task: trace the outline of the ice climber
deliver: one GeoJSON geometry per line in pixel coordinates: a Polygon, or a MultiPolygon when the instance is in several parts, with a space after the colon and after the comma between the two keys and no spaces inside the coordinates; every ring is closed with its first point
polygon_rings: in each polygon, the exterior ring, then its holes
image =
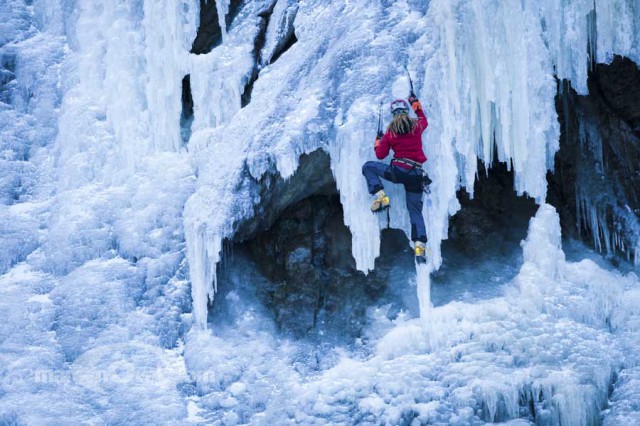
{"type": "Polygon", "coordinates": [[[412,94],[407,101],[400,99],[394,101],[389,105],[393,117],[384,135],[379,131],[374,146],[376,157],[381,160],[387,157],[391,148],[394,154],[390,164],[376,161],[370,161],[365,163],[362,170],[367,182],[369,193],[375,196],[371,208],[372,212],[378,212],[390,207],[390,198],[385,194],[380,177],[395,183],[403,184],[406,192],[406,205],[409,213],[411,225],[411,238],[414,244],[414,252],[417,263],[425,263],[428,258],[426,244],[427,240],[425,224],[422,214],[423,175],[422,164],[427,160],[422,148],[422,133],[429,125],[420,101],[412,94]],[[417,115],[417,119],[409,117],[409,103],[417,115]]]}

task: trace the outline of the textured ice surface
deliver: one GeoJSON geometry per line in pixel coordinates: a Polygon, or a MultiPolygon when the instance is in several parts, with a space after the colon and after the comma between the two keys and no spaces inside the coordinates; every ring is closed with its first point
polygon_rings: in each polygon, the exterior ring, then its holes
{"type": "MultiPolygon", "coordinates": [[[[454,302],[430,309],[426,325],[405,315],[393,322],[373,306],[368,336],[353,354],[341,349],[323,352],[277,339],[269,318],[250,309],[227,330],[204,331],[223,239],[232,235],[236,222],[251,216],[258,199],[249,182],[274,169],[286,178],[294,173],[300,154],[321,148],[330,152],[358,267],[370,271],[379,252],[379,223],[365,208],[368,198],[359,167],[371,158],[378,103],[408,92],[402,66],[408,64],[432,125],[423,137],[434,184],[431,207],[425,207],[435,265],[440,265],[439,243],[446,235],[448,217],[459,208],[454,191],[473,182],[477,158],[491,160],[494,136],[497,157],[514,165],[517,191],[544,200],[544,176],[557,142],[554,76],[570,78],[581,93],[586,89],[587,43],[597,31],[595,49],[599,62],[618,52],[639,61],[638,7],[634,0],[597,0],[595,26],[587,26],[594,2],[556,0],[515,2],[444,0],[425,2],[326,2],[256,1],[228,27],[222,24],[224,43],[204,56],[187,53],[197,29],[198,1],[6,0],[0,1],[0,303],[4,321],[0,325],[0,423],[64,423],[153,424],[192,421],[265,424],[292,423],[440,421],[461,424],[526,417],[530,400],[543,423],[584,425],[598,417],[612,375],[623,367],[604,421],[613,424],[636,418],[638,302],[636,278],[604,270],[589,261],[565,262],[559,250],[556,217],[545,206],[532,226],[521,270],[507,295],[473,303],[454,302]],[[242,109],[242,95],[254,69],[254,39],[260,28],[258,14],[274,6],[250,103],[242,109]],[[189,73],[194,103],[193,135],[185,148],[180,138],[181,80],[189,73]],[[290,36],[292,21],[297,42],[279,57],[272,56],[290,36]],[[191,293],[196,327],[182,340],[190,323],[191,293]]],[[[393,203],[392,226],[409,231],[402,203],[393,203]]],[[[229,2],[216,2],[221,23],[229,2]]],[[[401,191],[389,188],[393,200],[401,199],[401,191]]]]}
{"type": "MultiPolygon", "coordinates": [[[[622,363],[624,344],[638,346],[625,338],[637,323],[634,304],[639,284],[635,274],[624,276],[601,268],[591,261],[567,262],[560,247],[560,229],[557,215],[552,207],[544,204],[531,222],[527,239],[523,243],[524,261],[518,274],[502,296],[473,303],[455,302],[431,308],[426,329],[420,320],[402,316],[390,322],[382,309],[372,308],[370,327],[364,334],[370,338],[354,352],[346,353],[338,349],[322,354],[323,363],[313,363],[314,351],[275,339],[270,331],[270,321],[257,310],[246,310],[230,325],[224,326],[215,334],[192,331],[187,340],[185,359],[189,371],[203,395],[196,399],[200,416],[210,422],[233,422],[257,424],[316,424],[357,423],[368,424],[439,423],[463,425],[506,421],[521,417],[537,423],[578,425],[597,424],[606,405],[610,384],[619,370],[635,356],[622,363]]],[[[622,370],[620,389],[614,394],[613,407],[606,416],[619,415],[618,421],[633,421],[634,370],[622,370]]],[[[243,304],[238,300],[225,300],[228,304],[243,304]]]]}
{"type": "MultiPolygon", "coordinates": [[[[455,193],[462,185],[472,192],[478,158],[491,162],[494,156],[510,165],[515,173],[515,190],[543,201],[546,194],[546,170],[552,167],[559,134],[554,101],[557,77],[570,79],[579,92],[585,93],[589,59],[588,42],[593,40],[591,52],[600,61],[608,61],[616,53],[638,58],[638,9],[633,0],[599,1],[510,1],[443,1],[370,4],[366,2],[334,3],[311,1],[299,4],[293,24],[297,42],[276,61],[263,67],[252,91],[251,104],[239,110],[240,96],[250,74],[251,36],[259,22],[250,18],[230,29],[222,45],[206,55],[220,59],[195,58],[192,70],[206,78],[194,88],[195,131],[189,144],[199,173],[198,188],[184,209],[196,323],[205,327],[206,306],[215,293],[215,266],[220,259],[221,242],[233,234],[234,224],[252,215],[254,205],[260,201],[247,182],[274,168],[286,178],[294,173],[300,154],[319,148],[329,151],[347,223],[353,235],[353,253],[359,270],[370,271],[379,252],[379,231],[384,224],[361,207],[369,200],[363,180],[359,178],[360,165],[374,157],[371,147],[379,102],[409,93],[402,66],[407,65],[431,123],[423,138],[428,160],[426,167],[433,180],[431,205],[424,208],[435,268],[441,264],[440,242],[447,237],[448,217],[460,208],[455,193]]],[[[289,1],[277,0],[266,35],[263,57],[287,36],[289,1]]],[[[391,226],[409,232],[409,222],[402,202],[392,203],[391,226]]],[[[388,191],[392,199],[402,199],[402,191],[392,186],[388,191]]],[[[255,2],[256,11],[265,5],[255,2]]]]}
{"type": "Polygon", "coordinates": [[[40,424],[45,421],[61,424],[78,424],[99,419],[103,422],[117,424],[127,423],[153,424],[161,417],[163,424],[186,417],[185,404],[175,384],[187,379],[179,350],[161,350],[155,330],[159,317],[154,318],[147,310],[135,310],[134,295],[127,286],[137,282],[129,277],[137,271],[121,258],[107,262],[90,262],[62,279],[34,271],[25,264],[18,265],[0,278],[0,307],[10,321],[3,321],[0,327],[0,351],[2,383],[0,387],[0,419],[12,424],[12,418],[19,424],[40,424]]]}
{"type": "MultiPolygon", "coordinates": [[[[180,68],[184,58],[151,57],[161,50],[151,44],[154,36],[144,39],[143,17],[161,16],[148,25],[163,26],[164,19],[188,22],[188,9],[181,2],[172,16],[165,7],[154,15],[150,9],[163,6],[150,1],[145,14],[143,3],[40,1],[29,2],[8,0],[0,3],[0,52],[2,76],[0,89],[0,272],[1,309],[5,320],[0,327],[1,384],[0,389],[0,423],[23,424],[102,422],[114,424],[156,423],[159,416],[166,422],[185,418],[188,410],[176,384],[186,379],[179,339],[190,319],[184,316],[190,307],[182,227],[182,208],[194,185],[193,170],[185,154],[178,151],[180,96],[165,73],[180,68]],[[148,93],[158,94],[149,108],[148,93]],[[177,111],[176,120],[162,116],[177,111]]],[[[170,34],[156,34],[171,52],[170,34]]],[[[179,29],[177,45],[190,37],[189,32],[179,29]]],[[[187,56],[182,45],[177,53],[187,56]]]]}

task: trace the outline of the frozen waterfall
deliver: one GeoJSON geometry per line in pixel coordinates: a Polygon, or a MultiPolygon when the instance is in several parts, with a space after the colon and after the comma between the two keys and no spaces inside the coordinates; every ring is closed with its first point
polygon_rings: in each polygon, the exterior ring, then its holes
{"type": "MultiPolygon", "coordinates": [[[[216,127],[195,131],[189,145],[199,173],[198,188],[187,204],[185,216],[194,298],[207,297],[195,302],[195,320],[201,326],[206,326],[206,303],[214,296],[215,268],[220,258],[221,240],[232,237],[235,224],[251,216],[259,197],[243,189],[249,176],[257,179],[273,166],[285,179],[294,173],[299,155],[321,148],[329,152],[347,223],[353,235],[352,253],[360,270],[370,271],[380,250],[379,230],[385,225],[362,207],[369,198],[359,172],[362,163],[374,157],[370,143],[374,138],[378,102],[409,93],[402,66],[406,65],[417,76],[416,89],[430,118],[430,127],[423,135],[429,173],[434,181],[431,205],[424,209],[435,268],[441,264],[440,242],[447,237],[448,218],[460,208],[455,191],[464,186],[472,194],[478,158],[490,164],[495,157],[515,170],[515,190],[543,202],[546,194],[546,171],[551,169],[560,138],[554,100],[558,78],[570,79],[579,92],[584,93],[591,54],[604,63],[615,53],[638,59],[639,10],[632,0],[600,1],[507,1],[432,1],[426,4],[401,3],[395,6],[307,2],[294,9],[297,42],[281,59],[261,70],[252,92],[252,102],[239,112],[239,98],[250,73],[251,48],[247,21],[230,28],[224,43],[209,55],[222,55],[214,67],[207,69],[206,97],[195,100],[196,118],[216,127]]],[[[409,224],[400,202],[391,209],[392,226],[409,232],[409,224]]],[[[272,24],[288,25],[292,22],[270,19],[265,46],[276,44],[288,31],[270,29],[272,24]]],[[[291,13],[289,2],[279,0],[274,10],[282,14],[291,13]]],[[[196,73],[205,61],[195,57],[196,73]]],[[[401,191],[390,191],[391,199],[401,197],[401,191]]],[[[258,2],[255,9],[267,7],[258,2]]]]}
{"type": "MultiPolygon", "coordinates": [[[[640,5],[637,0],[425,0],[328,2],[323,0],[126,0],[0,0],[0,311],[0,424],[83,423],[130,424],[483,424],[606,425],[638,423],[640,284],[634,272],[622,273],[580,247],[578,260],[563,248],[558,212],[547,203],[547,177],[561,140],[555,99],[560,80],[568,80],[579,95],[587,94],[589,67],[622,55],[640,64],[640,5]],[[381,233],[388,221],[369,212],[369,197],[360,170],[371,159],[379,104],[409,94],[404,66],[409,69],[431,125],[422,136],[432,188],[424,209],[433,261],[404,284],[415,295],[421,318],[374,304],[366,309],[362,335],[346,346],[293,340],[279,334],[272,315],[257,300],[261,278],[252,263],[239,256],[230,280],[235,286],[217,300],[218,268],[225,247],[243,225],[263,215],[265,176],[294,180],[302,156],[320,150],[328,154],[357,269],[370,274],[381,251],[381,233]],[[448,236],[450,218],[462,208],[456,193],[463,188],[473,196],[479,160],[489,166],[496,160],[513,172],[516,194],[533,198],[539,207],[528,228],[515,274],[490,297],[431,304],[431,272],[443,266],[441,244],[448,236]],[[228,319],[211,323],[212,305],[228,305],[228,319]],[[193,44],[205,32],[203,47],[193,44]]],[[[622,235],[610,231],[593,202],[577,188],[579,213],[603,250],[622,246],[622,235]]],[[[402,189],[390,187],[390,227],[411,233],[402,189]]],[[[582,127],[585,142],[600,146],[588,127],[582,127]]],[[[638,250],[640,239],[624,250],[638,250]]]]}

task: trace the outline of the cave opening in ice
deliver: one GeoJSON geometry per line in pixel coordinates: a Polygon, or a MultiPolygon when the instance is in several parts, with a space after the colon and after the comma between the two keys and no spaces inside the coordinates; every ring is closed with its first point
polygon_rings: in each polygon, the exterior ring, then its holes
{"type": "MultiPolygon", "coordinates": [[[[278,330],[284,335],[296,338],[307,337],[344,343],[359,337],[367,321],[366,312],[371,305],[383,305],[393,318],[402,310],[411,311],[416,316],[415,287],[406,284],[414,266],[412,252],[405,234],[400,230],[386,229],[382,232],[383,249],[374,271],[366,275],[357,269],[351,250],[352,234],[344,224],[344,214],[326,153],[320,150],[301,157],[300,165],[292,177],[286,180],[275,174],[267,174],[254,184],[263,201],[257,206],[258,214],[238,226],[234,241],[227,241],[218,268],[218,298],[224,299],[225,303],[210,305],[209,320],[219,326],[219,322],[228,323],[231,318],[238,318],[233,312],[235,306],[250,300],[268,313],[278,330]],[[399,294],[407,296],[402,300],[396,300],[399,294]],[[250,279],[242,278],[251,270],[250,279]],[[238,299],[238,293],[249,293],[238,299]],[[389,289],[401,285],[402,289],[389,289]]],[[[380,232],[376,226],[370,232],[380,232]]],[[[368,212],[368,204],[362,206],[368,212]]]]}
{"type": "Polygon", "coordinates": [[[614,56],[609,64],[595,63],[588,77],[588,94],[579,94],[570,81],[560,80],[556,104],[560,126],[560,149],[556,155],[554,172],[548,174],[549,200],[559,211],[564,234],[591,242],[595,249],[617,263],[619,258],[638,261],[637,248],[640,237],[640,223],[637,215],[640,210],[640,203],[636,191],[640,184],[640,106],[637,101],[640,96],[640,69],[631,59],[621,56],[614,56]]]}
{"type": "Polygon", "coordinates": [[[449,221],[448,238],[442,242],[442,267],[433,273],[432,282],[432,302],[436,305],[447,303],[456,298],[469,300],[498,296],[501,292],[501,285],[510,281],[516,274],[522,262],[520,243],[526,236],[529,221],[535,214],[538,207],[535,200],[525,195],[518,195],[514,189],[514,172],[507,164],[496,161],[488,168],[482,161],[478,161],[478,174],[474,183],[472,199],[464,188],[457,191],[457,195],[461,208],[449,221]]]}
{"type": "MultiPolygon", "coordinates": [[[[368,320],[366,310],[374,306],[383,310],[389,319],[395,319],[402,311],[415,318],[420,315],[416,293],[416,278],[411,247],[403,230],[374,228],[370,232],[381,232],[381,256],[376,260],[374,270],[365,275],[357,270],[351,250],[352,235],[344,224],[343,213],[326,153],[320,150],[301,157],[299,168],[287,181],[275,173],[267,173],[258,181],[254,181],[254,190],[261,198],[255,216],[237,225],[234,241],[227,241],[218,268],[218,297],[225,302],[209,306],[209,322],[228,322],[234,306],[252,300],[273,319],[276,328],[285,335],[297,337],[328,335],[334,340],[348,341],[359,337],[368,320]],[[245,284],[240,276],[252,269],[252,278],[245,284]],[[240,291],[249,292],[249,296],[237,297],[240,291]]],[[[528,224],[538,207],[531,197],[517,195],[514,189],[514,172],[504,163],[496,162],[488,169],[479,161],[473,199],[463,188],[457,192],[461,208],[449,223],[449,238],[443,243],[443,267],[434,273],[434,305],[440,305],[459,300],[469,301],[496,297],[502,294],[504,285],[512,280],[522,263],[521,241],[526,237],[528,224]]],[[[368,203],[360,207],[367,211],[368,203]]]]}
{"type": "Polygon", "coordinates": [[[191,88],[190,75],[188,74],[182,79],[182,94],[181,98],[182,104],[182,111],[180,117],[180,131],[183,145],[187,144],[191,135],[191,128],[194,117],[194,106],[191,88]]]}

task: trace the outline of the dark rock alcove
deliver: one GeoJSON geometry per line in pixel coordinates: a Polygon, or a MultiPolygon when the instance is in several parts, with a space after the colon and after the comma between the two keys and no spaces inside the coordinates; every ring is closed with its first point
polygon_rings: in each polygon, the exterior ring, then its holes
{"type": "Polygon", "coordinates": [[[183,145],[187,144],[191,135],[191,128],[194,117],[194,103],[192,95],[190,79],[190,74],[187,74],[182,81],[182,93],[181,97],[182,109],[180,119],[180,132],[183,145]]]}
{"type": "MultiPolygon", "coordinates": [[[[199,5],[199,25],[196,37],[192,46],[191,53],[198,54],[204,54],[208,53],[222,43],[222,30],[219,23],[219,18],[217,9],[216,0],[200,0],[199,5]]],[[[228,29],[238,13],[244,3],[244,0],[230,0],[227,14],[225,16],[225,24],[228,29]]]]}
{"type": "MultiPolygon", "coordinates": [[[[253,219],[239,224],[236,230],[232,251],[246,253],[265,279],[255,293],[258,300],[272,316],[281,333],[297,337],[310,337],[323,335],[340,336],[348,340],[359,336],[366,321],[366,309],[380,299],[385,290],[387,272],[383,268],[368,275],[356,270],[355,261],[351,253],[351,233],[344,224],[343,211],[330,167],[330,158],[326,152],[319,150],[301,156],[296,173],[286,181],[276,173],[268,173],[255,183],[255,189],[261,200],[253,219]]],[[[388,246],[398,239],[408,248],[403,232],[392,233],[385,233],[388,246]]],[[[411,254],[406,252],[407,261],[412,262],[411,254]]],[[[237,267],[228,263],[230,269],[237,267]]]]}
{"type": "Polygon", "coordinates": [[[518,196],[514,189],[514,171],[509,170],[506,163],[495,162],[488,170],[482,161],[478,161],[478,176],[474,184],[474,196],[472,200],[466,190],[459,190],[457,196],[462,208],[450,219],[449,228],[449,240],[451,246],[474,257],[504,246],[506,242],[518,242],[525,237],[530,218],[535,215],[538,207],[534,200],[527,196],[518,196]]]}
{"type": "Polygon", "coordinates": [[[376,301],[385,289],[385,283],[378,274],[372,274],[368,277],[356,270],[354,260],[351,254],[351,234],[343,222],[343,213],[337,194],[314,195],[288,207],[270,229],[247,242],[254,259],[271,283],[262,293],[263,299],[273,312],[276,323],[281,330],[299,337],[315,333],[341,334],[352,338],[359,335],[364,322],[366,308],[376,301]]]}
{"type": "MultiPolygon", "coordinates": [[[[230,252],[244,253],[263,277],[258,286],[252,290],[258,303],[267,311],[283,334],[298,337],[321,337],[349,341],[360,336],[367,321],[367,308],[374,306],[383,308],[391,320],[403,309],[413,315],[418,315],[415,288],[411,283],[415,278],[413,254],[406,236],[399,230],[382,230],[382,249],[374,271],[367,275],[357,271],[351,252],[351,233],[344,224],[343,212],[330,168],[329,157],[324,151],[319,150],[301,157],[298,170],[286,181],[276,174],[267,174],[254,185],[262,200],[254,218],[239,225],[230,252]]],[[[434,277],[434,283],[441,284],[442,295],[438,300],[438,288],[434,289],[434,303],[439,304],[461,296],[451,287],[474,281],[469,279],[470,274],[492,291],[516,272],[519,264],[513,256],[520,253],[519,242],[525,237],[529,220],[538,208],[531,198],[517,196],[513,189],[513,174],[505,164],[496,163],[488,172],[480,162],[474,198],[470,199],[465,190],[458,193],[462,208],[450,221],[449,238],[443,245],[444,266],[434,277]],[[497,264],[502,265],[501,274],[508,266],[510,274],[504,274],[499,284],[491,279],[497,272],[490,269],[497,264]]],[[[223,262],[231,272],[235,267],[232,262],[223,262]]],[[[461,291],[476,289],[461,286],[461,291]]],[[[220,282],[223,294],[225,284],[220,282]]]]}
{"type": "Polygon", "coordinates": [[[253,185],[256,195],[260,197],[260,203],[256,207],[252,220],[239,223],[234,232],[234,242],[238,243],[255,238],[256,235],[269,229],[287,207],[297,203],[304,199],[316,194],[328,195],[337,193],[333,176],[331,171],[329,154],[320,149],[307,154],[302,154],[299,159],[298,167],[293,176],[286,180],[281,177],[277,172],[266,172],[259,181],[254,181],[253,185]]]}
{"type": "Polygon", "coordinates": [[[634,255],[635,245],[640,237],[640,107],[640,70],[637,65],[627,58],[615,56],[611,64],[597,64],[588,77],[589,95],[579,96],[567,81],[560,81],[556,104],[561,130],[560,149],[555,158],[555,172],[548,175],[548,201],[556,207],[560,214],[563,234],[591,241],[596,249],[613,259],[615,254],[630,260],[634,255]]]}
{"type": "Polygon", "coordinates": [[[514,189],[514,175],[507,165],[496,160],[488,170],[482,161],[478,161],[478,175],[474,184],[474,195],[472,200],[466,190],[459,190],[457,196],[462,208],[449,220],[448,239],[442,242],[442,253],[443,263],[440,269],[432,274],[432,302],[436,305],[444,304],[454,299],[465,298],[475,299],[499,296],[502,292],[501,285],[510,281],[517,273],[522,261],[522,252],[519,243],[526,237],[530,218],[535,215],[538,207],[532,198],[525,196],[518,196],[514,189]]]}
{"type": "MultiPolygon", "coordinates": [[[[280,333],[286,336],[310,339],[333,344],[351,344],[355,338],[362,337],[362,332],[368,320],[367,309],[372,306],[381,306],[391,320],[402,310],[411,310],[410,302],[397,298],[397,292],[390,288],[394,283],[409,287],[407,276],[413,269],[413,256],[404,232],[397,230],[382,230],[382,255],[376,262],[375,270],[367,275],[357,270],[351,252],[351,233],[344,224],[343,213],[338,194],[334,192],[317,193],[292,204],[285,209],[268,229],[241,243],[231,243],[219,269],[218,298],[229,299],[240,285],[243,296],[254,301],[246,305],[267,313],[280,333]],[[405,274],[399,278],[398,270],[405,274]],[[248,280],[250,284],[241,284],[248,280]]],[[[213,321],[226,321],[235,314],[221,304],[213,304],[213,321]]],[[[411,288],[411,296],[415,299],[415,288],[411,288]]]]}

